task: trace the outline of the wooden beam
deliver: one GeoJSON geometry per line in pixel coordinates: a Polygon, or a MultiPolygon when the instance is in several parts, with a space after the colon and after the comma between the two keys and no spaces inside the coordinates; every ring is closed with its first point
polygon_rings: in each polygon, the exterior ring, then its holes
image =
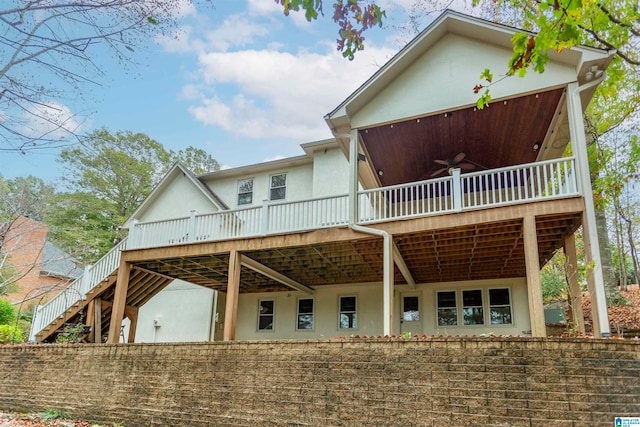
{"type": "Polygon", "coordinates": [[[229,259],[228,280],[227,289],[223,341],[235,340],[238,303],[238,299],[240,283],[241,259],[241,253],[235,250],[231,250],[229,259]]]}
{"type": "Polygon", "coordinates": [[[577,258],[576,252],[575,237],[574,233],[569,235],[565,236],[563,249],[566,257],[565,268],[568,285],[573,324],[578,333],[585,334],[585,327],[583,310],[581,293],[578,281],[577,258]]]}
{"type": "Polygon", "coordinates": [[[404,259],[396,243],[393,241],[393,258],[395,265],[397,265],[399,270],[407,283],[411,289],[415,289],[416,285],[415,281],[410,270],[406,264],[404,259]]]}
{"type": "Polygon", "coordinates": [[[124,313],[129,282],[131,264],[125,261],[121,261],[118,271],[117,280],[114,295],[113,306],[111,314],[111,318],[108,338],[107,342],[110,344],[118,344],[121,332],[121,325],[124,318],[124,313]]]}
{"type": "Polygon", "coordinates": [[[541,285],[539,259],[535,217],[532,215],[528,215],[523,218],[523,235],[527,282],[528,298],[532,336],[537,337],[546,337],[546,330],[541,285]]]}
{"type": "Polygon", "coordinates": [[[125,314],[127,318],[129,318],[130,322],[128,338],[127,343],[131,343],[135,342],[135,338],[138,318],[139,309],[136,307],[125,307],[125,314]]]}
{"type": "Polygon", "coordinates": [[[308,294],[314,294],[314,290],[264,265],[244,255],[241,255],[241,265],[245,266],[261,274],[287,286],[293,289],[304,292],[308,294]]]}

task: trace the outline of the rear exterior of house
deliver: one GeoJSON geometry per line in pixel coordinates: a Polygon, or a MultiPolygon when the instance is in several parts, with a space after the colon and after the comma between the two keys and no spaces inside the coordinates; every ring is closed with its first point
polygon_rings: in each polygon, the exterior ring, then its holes
{"type": "MultiPolygon", "coordinates": [[[[119,342],[123,317],[130,320],[129,342],[135,340],[136,328],[163,328],[162,318],[139,325],[139,309],[176,279],[218,291],[207,325],[209,339],[308,339],[347,335],[432,334],[517,334],[545,336],[539,271],[556,250],[563,247],[572,268],[576,266],[574,232],[584,227],[585,251],[590,265],[588,285],[592,296],[594,332],[599,336],[609,333],[595,224],[582,115],[614,53],[579,47],[551,54],[545,73],[508,78],[491,88],[493,100],[488,108],[478,109],[473,88],[482,69],[503,70],[510,56],[512,29],[453,12],[446,12],[325,118],[334,138],[303,145],[303,156],[196,176],[177,164],[127,222],[130,236],[73,285],[75,292],[84,296],[71,307],[55,300],[39,310],[32,334],[37,340],[49,340],[64,321],[84,322],[93,328],[89,340],[119,342]],[[569,145],[574,157],[562,157],[569,145]]],[[[571,279],[572,295],[579,297],[578,281],[571,279]]]]}

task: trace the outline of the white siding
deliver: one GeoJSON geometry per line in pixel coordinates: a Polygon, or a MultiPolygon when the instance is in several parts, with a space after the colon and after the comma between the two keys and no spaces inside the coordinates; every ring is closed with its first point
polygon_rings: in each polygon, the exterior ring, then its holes
{"type": "Polygon", "coordinates": [[[168,182],[162,192],[156,196],[152,203],[150,203],[144,211],[139,213],[137,220],[142,222],[169,219],[189,216],[191,210],[195,210],[199,213],[208,213],[215,212],[217,209],[212,203],[192,181],[180,173],[176,173],[176,176],[168,182]]]}
{"type": "Polygon", "coordinates": [[[140,342],[175,342],[208,341],[212,330],[215,312],[212,316],[212,309],[214,301],[214,290],[182,281],[176,280],[169,285],[140,308],[135,341],[140,342]]]}
{"type": "Polygon", "coordinates": [[[287,180],[286,201],[298,200],[312,197],[313,175],[313,168],[311,164],[302,165],[289,168],[283,167],[275,168],[271,171],[223,178],[207,181],[206,184],[232,209],[254,206],[260,206],[263,200],[269,200],[270,180],[270,176],[285,173],[287,174],[287,180]],[[237,202],[238,180],[253,178],[253,203],[249,205],[244,205],[238,206],[237,202]]]}
{"type": "MultiPolygon", "coordinates": [[[[475,104],[479,96],[472,91],[476,84],[481,83],[480,74],[485,68],[490,68],[496,81],[506,70],[506,65],[512,53],[509,49],[485,44],[453,34],[449,34],[444,37],[399,76],[359,111],[352,112],[351,123],[352,128],[358,128],[475,104]]],[[[491,87],[492,98],[509,97],[565,84],[576,79],[575,69],[561,64],[549,62],[543,74],[528,72],[526,78],[512,77],[504,80],[491,87]]]]}
{"type": "MultiPolygon", "coordinates": [[[[356,334],[363,335],[378,335],[382,333],[382,284],[369,285],[330,286],[318,288],[313,296],[296,291],[271,293],[241,294],[239,300],[236,340],[283,339],[314,339],[356,334]],[[354,329],[338,329],[338,297],[352,295],[357,296],[357,307],[358,327],[354,329]],[[298,298],[311,298],[315,298],[315,326],[313,331],[296,331],[296,306],[298,298]],[[275,303],[275,327],[273,331],[257,331],[258,305],[260,299],[273,299],[275,303]]],[[[419,285],[416,290],[409,290],[404,286],[397,286],[395,296],[394,332],[400,334],[401,298],[403,291],[419,297],[421,305],[420,310],[420,325],[423,333],[451,335],[507,334],[522,335],[530,330],[526,283],[525,279],[499,279],[479,281],[442,283],[435,285],[419,285]],[[436,318],[436,290],[453,290],[461,294],[462,289],[482,289],[486,315],[488,308],[488,292],[489,288],[510,288],[513,324],[509,325],[496,325],[438,328],[436,318]]]]}
{"type": "Polygon", "coordinates": [[[348,194],[348,187],[349,169],[348,162],[342,151],[338,148],[331,148],[333,149],[321,150],[314,152],[313,175],[313,193],[312,197],[320,197],[344,194],[348,194]]]}

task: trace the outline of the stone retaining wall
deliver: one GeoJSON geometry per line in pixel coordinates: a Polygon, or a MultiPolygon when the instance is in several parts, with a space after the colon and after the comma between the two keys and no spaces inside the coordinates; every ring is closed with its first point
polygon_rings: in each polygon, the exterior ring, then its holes
{"type": "Polygon", "coordinates": [[[416,338],[410,339],[357,339],[349,340],[107,345],[49,345],[0,347],[0,409],[43,411],[49,409],[65,410],[74,417],[102,423],[125,421],[127,427],[148,426],[257,426],[265,425],[312,426],[613,426],[615,416],[640,416],[640,342],[616,340],[505,338],[416,338]]]}

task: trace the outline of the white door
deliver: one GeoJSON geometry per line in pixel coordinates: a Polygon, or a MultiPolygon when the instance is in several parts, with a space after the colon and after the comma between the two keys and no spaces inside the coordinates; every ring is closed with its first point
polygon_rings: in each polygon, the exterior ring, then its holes
{"type": "Polygon", "coordinates": [[[408,332],[414,335],[423,333],[422,324],[422,317],[420,299],[418,295],[403,295],[402,298],[401,317],[400,321],[401,325],[401,333],[406,333],[408,332]]]}

